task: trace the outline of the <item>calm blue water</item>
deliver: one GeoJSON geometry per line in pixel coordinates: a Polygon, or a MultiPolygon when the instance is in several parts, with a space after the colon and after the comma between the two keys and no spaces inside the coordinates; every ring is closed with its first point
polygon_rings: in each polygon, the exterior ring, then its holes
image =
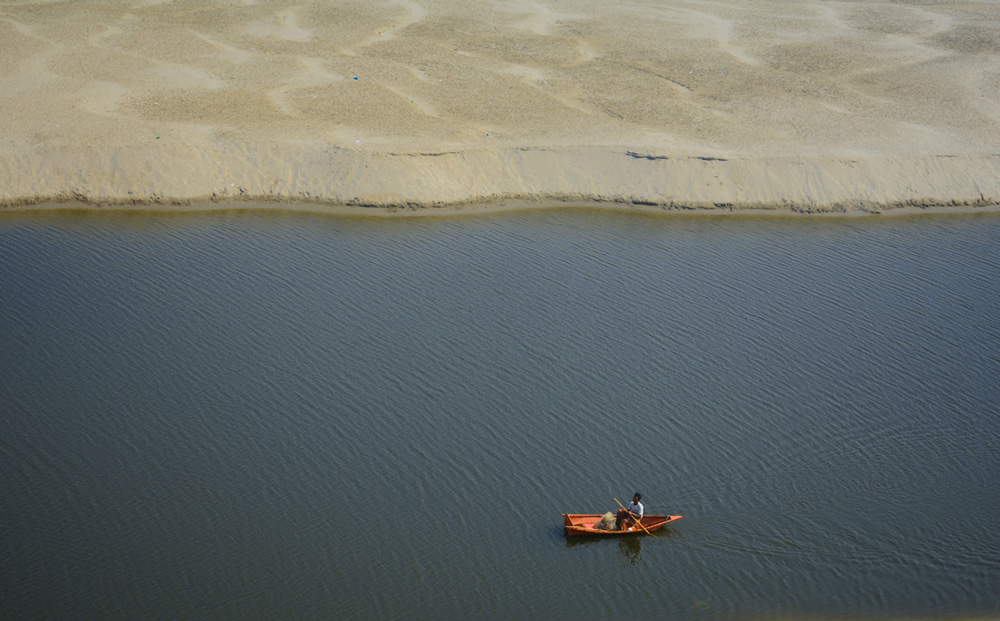
{"type": "Polygon", "coordinates": [[[0,214],[0,582],[0,612],[11,619],[415,619],[608,618],[623,614],[662,619],[1000,617],[1000,214],[839,219],[694,218],[554,210],[466,217],[363,219],[274,212],[0,214]],[[641,490],[648,512],[687,516],[656,537],[584,541],[562,535],[560,512],[607,512],[641,490]]]}

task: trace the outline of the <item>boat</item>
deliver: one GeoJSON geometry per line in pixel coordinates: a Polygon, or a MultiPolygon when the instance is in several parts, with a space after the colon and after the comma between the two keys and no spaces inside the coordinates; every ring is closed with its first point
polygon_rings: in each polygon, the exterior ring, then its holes
{"type": "Polygon", "coordinates": [[[628,530],[607,530],[596,528],[595,525],[603,518],[605,514],[563,514],[565,533],[571,536],[578,536],[582,535],[589,536],[595,535],[600,536],[614,536],[643,534],[647,531],[653,532],[672,522],[683,518],[679,515],[646,515],[641,518],[640,523],[646,530],[639,526],[634,526],[628,530]]]}

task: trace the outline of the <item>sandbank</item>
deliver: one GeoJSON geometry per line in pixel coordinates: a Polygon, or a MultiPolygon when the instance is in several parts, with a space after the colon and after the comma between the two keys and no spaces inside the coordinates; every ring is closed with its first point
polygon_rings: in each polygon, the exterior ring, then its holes
{"type": "Polygon", "coordinates": [[[459,0],[225,1],[152,0],[0,2],[0,205],[9,210],[56,205],[180,207],[218,203],[305,204],[342,210],[448,211],[514,204],[586,204],[684,211],[864,214],[929,209],[994,209],[1000,202],[1000,5],[993,0],[960,1],[682,0],[652,1],[518,0],[472,3],[459,0]]]}

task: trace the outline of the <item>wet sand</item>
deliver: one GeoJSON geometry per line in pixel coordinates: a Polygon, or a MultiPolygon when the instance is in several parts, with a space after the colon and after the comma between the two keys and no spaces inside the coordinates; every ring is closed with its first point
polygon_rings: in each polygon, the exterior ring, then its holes
{"type": "Polygon", "coordinates": [[[0,205],[8,209],[53,204],[182,206],[218,202],[304,203],[325,208],[466,209],[515,204],[596,204],[654,209],[823,213],[871,213],[932,208],[986,209],[1000,204],[1000,5],[990,0],[951,3],[769,0],[625,2],[562,0],[466,3],[455,0],[304,2],[99,2],[1,2],[0,16],[0,205]]]}

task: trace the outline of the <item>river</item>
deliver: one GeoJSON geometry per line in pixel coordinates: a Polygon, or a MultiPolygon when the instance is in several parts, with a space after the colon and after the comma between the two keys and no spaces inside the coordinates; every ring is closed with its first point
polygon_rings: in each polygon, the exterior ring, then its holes
{"type": "Polygon", "coordinates": [[[0,214],[0,419],[2,611],[16,619],[577,619],[618,617],[680,619],[997,617],[1000,608],[1000,214],[850,218],[692,217],[555,209],[454,217],[368,218],[268,211],[184,213],[79,211],[0,214]],[[609,512],[641,491],[647,512],[686,516],[654,536],[592,540],[564,536],[561,512],[609,512]]]}

